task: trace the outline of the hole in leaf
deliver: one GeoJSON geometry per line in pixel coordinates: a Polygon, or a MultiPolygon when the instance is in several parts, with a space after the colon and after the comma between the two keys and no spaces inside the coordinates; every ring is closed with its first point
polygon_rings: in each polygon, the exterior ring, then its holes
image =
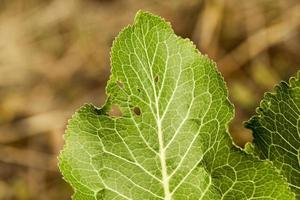
{"type": "Polygon", "coordinates": [[[114,103],[111,107],[110,111],[108,113],[109,116],[114,117],[121,117],[122,115],[122,114],[121,110],[119,106],[115,104],[114,103]]]}
{"type": "Polygon", "coordinates": [[[124,87],[125,87],[123,82],[122,81],[118,81],[116,82],[118,86],[122,89],[124,89],[124,87]]]}
{"type": "Polygon", "coordinates": [[[141,91],[138,87],[137,90],[138,92],[142,92],[141,91]]]}
{"type": "Polygon", "coordinates": [[[158,76],[155,76],[154,80],[156,84],[158,82],[159,78],[158,76]]]}
{"type": "Polygon", "coordinates": [[[134,113],[139,116],[140,114],[141,116],[141,111],[139,107],[134,107],[133,110],[134,113]]]}

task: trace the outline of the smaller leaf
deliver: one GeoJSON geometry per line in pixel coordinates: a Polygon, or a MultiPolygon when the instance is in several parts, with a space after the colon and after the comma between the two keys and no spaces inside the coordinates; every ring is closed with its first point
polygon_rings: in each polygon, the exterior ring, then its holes
{"type": "Polygon", "coordinates": [[[251,118],[245,125],[248,128],[253,130],[254,139],[253,143],[255,152],[260,158],[271,160],[283,176],[287,179],[292,190],[296,194],[296,198],[300,200],[300,122],[300,70],[297,76],[290,79],[289,83],[282,82],[277,86],[275,88],[275,92],[271,93],[266,93],[261,103],[259,108],[257,108],[257,115],[251,118]]]}

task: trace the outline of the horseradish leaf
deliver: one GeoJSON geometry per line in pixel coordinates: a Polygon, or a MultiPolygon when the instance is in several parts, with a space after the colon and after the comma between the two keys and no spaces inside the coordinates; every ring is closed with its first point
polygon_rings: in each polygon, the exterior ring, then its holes
{"type": "Polygon", "coordinates": [[[292,190],[296,194],[296,198],[300,200],[300,70],[297,77],[290,79],[289,83],[281,82],[277,87],[276,85],[274,93],[267,93],[261,103],[259,108],[257,110],[257,115],[250,119],[250,121],[246,123],[246,127],[247,127],[253,130],[254,140],[253,139],[254,147],[254,151],[260,158],[271,160],[278,169],[282,175],[286,177],[292,190]]]}
{"type": "Polygon", "coordinates": [[[229,101],[226,87],[222,78],[216,69],[215,63],[199,53],[191,42],[175,35],[170,25],[161,18],[145,12],[139,12],[136,16],[134,24],[124,29],[115,40],[111,52],[112,73],[106,89],[108,98],[106,104],[100,109],[90,105],[86,105],[79,109],[70,121],[65,136],[66,143],[63,151],[60,156],[60,168],[66,180],[71,184],[75,191],[73,199],[78,200],[151,200],[210,200],[277,199],[295,199],[286,182],[272,166],[270,162],[261,161],[249,154],[243,152],[233,145],[227,131],[229,122],[233,116],[233,107],[229,101]],[[122,116],[112,116],[111,108],[119,108],[122,116]]]}

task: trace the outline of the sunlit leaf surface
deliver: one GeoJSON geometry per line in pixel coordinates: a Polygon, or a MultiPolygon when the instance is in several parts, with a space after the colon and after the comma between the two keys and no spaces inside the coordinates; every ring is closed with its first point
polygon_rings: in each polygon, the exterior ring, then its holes
{"type": "Polygon", "coordinates": [[[122,31],[116,39],[113,45],[111,54],[112,72],[106,91],[108,96],[107,102],[101,110],[91,105],[86,105],[79,109],[70,121],[65,136],[66,144],[60,158],[60,168],[66,180],[71,184],[75,191],[73,199],[80,200],[120,199],[145,200],[172,200],[197,200],[204,199],[208,200],[221,199],[235,200],[252,199],[295,199],[282,177],[277,173],[269,162],[261,161],[243,152],[234,146],[227,132],[228,123],[233,118],[233,108],[227,98],[227,91],[224,81],[216,69],[215,63],[199,53],[191,42],[175,35],[169,23],[158,17],[144,12],[138,12],[133,25],[129,26],[122,31]],[[108,115],[111,107],[118,107],[122,113],[121,117],[108,115]]]}

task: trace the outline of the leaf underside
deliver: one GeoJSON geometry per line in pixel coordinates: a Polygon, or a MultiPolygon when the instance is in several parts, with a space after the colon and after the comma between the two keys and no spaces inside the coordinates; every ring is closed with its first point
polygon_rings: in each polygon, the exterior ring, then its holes
{"type": "Polygon", "coordinates": [[[289,200],[295,198],[282,177],[272,166],[270,162],[260,160],[243,152],[233,145],[227,131],[229,122],[233,116],[233,108],[229,101],[225,84],[212,61],[199,53],[191,42],[175,35],[169,23],[160,18],[149,13],[139,11],[136,16],[134,24],[125,28],[114,41],[111,53],[112,73],[106,89],[108,97],[106,104],[100,109],[92,105],[86,105],[79,109],[69,122],[65,136],[66,143],[59,159],[59,165],[65,179],[71,184],[75,191],[73,199],[78,200],[93,200],[108,199],[121,200],[125,199],[140,200],[202,200],[226,199],[230,200],[257,199],[280,199],[289,200]],[[108,114],[112,106],[116,106],[122,111],[122,116],[112,116],[108,114]]]}
{"type": "Polygon", "coordinates": [[[250,119],[246,124],[247,127],[253,130],[254,140],[254,151],[260,158],[271,160],[283,176],[287,179],[292,190],[296,195],[296,199],[300,199],[300,72],[299,70],[297,77],[290,79],[289,83],[283,82],[276,86],[274,93],[267,93],[261,103],[259,108],[257,110],[257,115],[250,119]]]}

